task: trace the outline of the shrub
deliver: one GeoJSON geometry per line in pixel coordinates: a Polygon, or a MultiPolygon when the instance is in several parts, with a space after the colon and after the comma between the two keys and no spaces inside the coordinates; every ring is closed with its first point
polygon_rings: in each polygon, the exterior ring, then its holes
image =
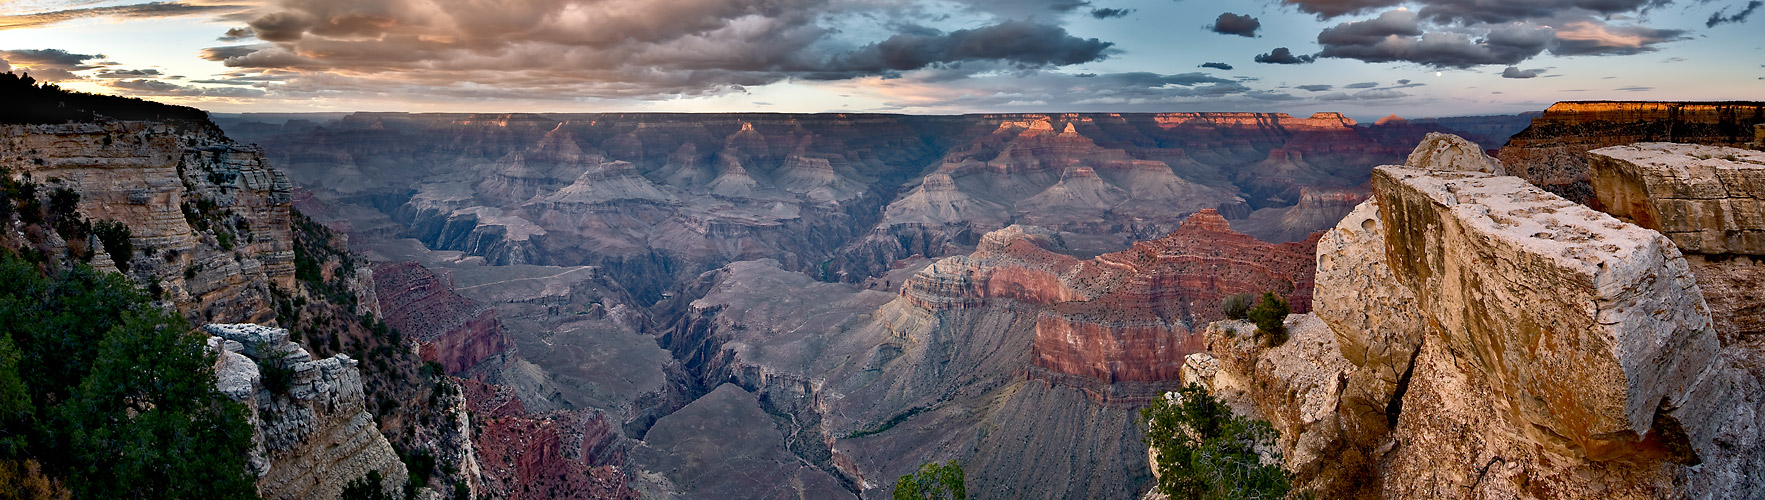
{"type": "Polygon", "coordinates": [[[364,476],[350,481],[341,492],[340,500],[393,500],[393,496],[385,491],[383,487],[383,478],[377,470],[371,470],[364,476]]]}
{"type": "Polygon", "coordinates": [[[102,243],[119,270],[127,273],[134,251],[132,244],[132,232],[129,227],[120,222],[105,220],[94,225],[93,231],[102,243]]]}
{"type": "Polygon", "coordinates": [[[1264,463],[1256,449],[1274,449],[1276,433],[1268,423],[1237,416],[1198,385],[1190,385],[1179,390],[1174,398],[1160,398],[1141,412],[1145,441],[1156,453],[1158,476],[1156,489],[1172,498],[1199,499],[1271,499],[1284,497],[1290,489],[1290,478],[1278,463],[1264,463]]]}
{"type": "Polygon", "coordinates": [[[1241,320],[1247,318],[1248,313],[1255,302],[1256,296],[1250,293],[1239,293],[1228,296],[1224,299],[1223,306],[1223,312],[1228,319],[1241,320]]]}
{"type": "Polygon", "coordinates": [[[897,482],[892,499],[897,500],[962,500],[966,498],[965,484],[965,474],[957,462],[951,461],[943,464],[934,462],[922,464],[917,472],[902,476],[897,482]]]}
{"type": "Polygon", "coordinates": [[[1272,347],[1281,345],[1286,341],[1288,336],[1284,326],[1284,321],[1290,312],[1288,305],[1285,301],[1271,292],[1265,292],[1260,303],[1248,311],[1247,316],[1257,327],[1264,340],[1272,347]]]}

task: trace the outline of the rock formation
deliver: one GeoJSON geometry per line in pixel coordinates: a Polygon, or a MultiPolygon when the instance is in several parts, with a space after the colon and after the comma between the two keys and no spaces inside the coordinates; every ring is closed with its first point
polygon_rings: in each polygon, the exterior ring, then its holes
{"type": "Polygon", "coordinates": [[[486,359],[504,352],[507,341],[495,310],[455,294],[452,284],[414,262],[378,264],[373,271],[379,307],[387,324],[419,342],[423,359],[440,363],[449,374],[463,373],[486,359]]]}
{"type": "Polygon", "coordinates": [[[250,324],[210,324],[203,329],[210,335],[209,348],[218,354],[216,369],[220,392],[250,408],[256,446],[250,464],[257,476],[259,494],[268,499],[336,498],[347,483],[377,470],[389,494],[401,495],[408,472],[386,437],[380,434],[372,414],[367,413],[358,362],[342,354],[315,361],[305,349],[288,340],[287,330],[250,324]]]}
{"type": "Polygon", "coordinates": [[[1531,126],[1509,139],[1498,155],[1504,164],[1511,166],[1511,174],[1579,203],[1595,203],[1589,186],[1586,151],[1610,146],[1658,141],[1741,147],[1752,138],[1754,124],[1765,123],[1765,102],[1718,102],[1714,103],[1587,101],[1555,103],[1532,122],[1531,126]]]}
{"type": "MultiPolygon", "coordinates": [[[[1706,300],[1695,271],[1668,237],[1544,192],[1521,179],[1476,171],[1482,163],[1418,155],[1410,165],[1374,170],[1375,201],[1369,201],[1325,236],[1319,247],[1315,315],[1335,333],[1323,340],[1302,326],[1294,330],[1300,349],[1286,354],[1245,348],[1224,333],[1244,325],[1215,324],[1209,331],[1211,357],[1198,354],[1184,373],[1242,401],[1236,405],[1275,423],[1301,485],[1327,496],[1557,498],[1731,497],[1743,494],[1764,459],[1758,451],[1758,347],[1722,333],[1706,300]],[[1342,452],[1342,467],[1318,469],[1309,458],[1320,442],[1342,452]],[[1279,369],[1301,358],[1303,370],[1279,369]]],[[[1418,152],[1456,148],[1455,138],[1437,137],[1417,147],[1418,152]]],[[[1636,180],[1611,202],[1642,189],[1636,180]]],[[[1309,324],[1310,318],[1290,319],[1291,326],[1309,324]]],[[[1637,157],[1632,166],[1658,162],[1637,157]]]]}
{"type": "Polygon", "coordinates": [[[1727,147],[1665,143],[1639,143],[1593,150],[1587,154],[1593,193],[1604,210],[1629,222],[1664,233],[1683,251],[1695,253],[1765,255],[1765,174],[1765,153],[1727,147]]]}
{"type": "Polygon", "coordinates": [[[187,319],[202,323],[212,319],[264,322],[275,318],[270,288],[291,289],[295,278],[288,203],[291,186],[286,176],[265,164],[263,150],[233,143],[209,122],[182,122],[104,121],[50,125],[0,125],[0,166],[16,177],[43,183],[45,189],[69,188],[80,194],[78,210],[89,219],[121,222],[131,230],[134,253],[127,259],[129,275],[141,283],[159,283],[169,300],[187,319]]]}

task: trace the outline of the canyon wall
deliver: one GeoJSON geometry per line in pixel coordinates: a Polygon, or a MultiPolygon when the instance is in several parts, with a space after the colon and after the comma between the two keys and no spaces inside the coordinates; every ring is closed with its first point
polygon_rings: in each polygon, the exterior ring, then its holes
{"type": "MultiPolygon", "coordinates": [[[[119,222],[129,228],[134,250],[129,256],[111,255],[95,264],[124,269],[137,283],[158,283],[165,300],[193,322],[220,320],[263,322],[276,317],[270,289],[292,290],[295,275],[288,202],[291,186],[288,177],[266,165],[263,150],[233,143],[210,123],[177,121],[102,121],[51,125],[0,125],[0,165],[15,179],[38,183],[44,190],[69,189],[79,195],[78,211],[90,220],[119,222]]],[[[99,246],[95,241],[73,244],[99,246]]]]}
{"type": "Polygon", "coordinates": [[[1585,153],[1590,150],[1633,143],[1658,141],[1742,147],[1753,139],[1755,124],[1765,123],[1765,102],[1674,102],[1570,101],[1553,104],[1525,130],[1511,137],[1497,156],[1506,164],[1513,166],[1512,174],[1578,203],[1597,205],[1590,186],[1585,153]]]}

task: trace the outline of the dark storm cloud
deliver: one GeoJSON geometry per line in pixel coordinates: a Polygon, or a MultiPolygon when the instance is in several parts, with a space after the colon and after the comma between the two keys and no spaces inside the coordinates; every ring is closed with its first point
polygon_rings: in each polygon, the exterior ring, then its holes
{"type": "Polygon", "coordinates": [[[1279,47],[1268,53],[1256,55],[1254,61],[1259,63],[1272,64],[1306,64],[1314,62],[1317,56],[1312,55],[1295,55],[1286,47],[1279,47]]]}
{"type": "Polygon", "coordinates": [[[1093,18],[1100,19],[1120,18],[1128,15],[1135,11],[1133,9],[1100,8],[1091,10],[1090,14],[1093,18]]]}
{"type": "Polygon", "coordinates": [[[1200,65],[1199,67],[1216,69],[1229,71],[1234,68],[1232,65],[1221,62],[1207,62],[1200,65]]]}
{"type": "Polygon", "coordinates": [[[1711,14],[1706,23],[1706,27],[1711,28],[1724,23],[1742,23],[1762,5],[1765,5],[1765,1],[1756,0],[1752,0],[1741,10],[1735,14],[1730,16],[1722,15],[1728,10],[1725,6],[1723,9],[1711,14]]]}
{"type": "Polygon", "coordinates": [[[1534,78],[1541,75],[1545,69],[1529,69],[1523,70],[1514,66],[1508,66],[1501,74],[1502,78],[1517,79],[1527,79],[1534,78]]]}
{"type": "Polygon", "coordinates": [[[1260,21],[1254,17],[1227,12],[1219,15],[1214,24],[1207,27],[1216,33],[1242,36],[1247,37],[1255,37],[1257,32],[1261,27],[1260,21]]]}
{"type": "Polygon", "coordinates": [[[0,15],[0,30],[38,27],[83,18],[106,17],[132,19],[185,16],[243,11],[249,7],[241,5],[200,5],[177,2],[152,2],[131,5],[84,8],[22,14],[0,15]]]}
{"type": "Polygon", "coordinates": [[[1294,88],[1311,92],[1318,92],[1327,91],[1333,89],[1333,85],[1319,84],[1310,84],[1308,85],[1299,85],[1294,88]]]}

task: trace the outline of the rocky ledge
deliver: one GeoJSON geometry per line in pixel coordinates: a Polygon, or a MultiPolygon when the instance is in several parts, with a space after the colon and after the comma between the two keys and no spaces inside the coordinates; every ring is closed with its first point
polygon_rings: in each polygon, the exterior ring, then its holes
{"type": "Polygon", "coordinates": [[[245,403],[251,410],[255,446],[249,463],[257,477],[259,494],[266,499],[338,498],[347,483],[374,471],[378,471],[389,494],[401,496],[408,472],[388,440],[379,432],[373,416],[367,412],[358,362],[343,354],[315,360],[308,351],[288,339],[287,330],[251,324],[210,324],[203,328],[209,334],[208,347],[219,355],[215,367],[220,391],[233,400],[245,403]]]}
{"type": "MultiPolygon", "coordinates": [[[[1408,165],[1376,168],[1373,199],[1343,220],[1319,245],[1315,315],[1334,335],[1318,333],[1310,315],[1289,318],[1295,347],[1268,348],[1233,340],[1246,325],[1217,324],[1208,331],[1210,353],[1191,357],[1184,373],[1249,412],[1274,423],[1299,485],[1327,497],[1450,498],[1726,498],[1747,496],[1765,459],[1759,451],[1760,348],[1721,331],[1724,302],[1706,302],[1692,265],[1668,237],[1545,192],[1521,179],[1489,173],[1516,167],[1473,156],[1455,161],[1415,154],[1408,165]],[[1318,450],[1331,450],[1332,467],[1317,467],[1318,450]]],[[[1417,152],[1465,149],[1457,137],[1440,136],[1422,143],[1417,152]]],[[[1734,263],[1705,263],[1718,271],[1734,263]]]]}

